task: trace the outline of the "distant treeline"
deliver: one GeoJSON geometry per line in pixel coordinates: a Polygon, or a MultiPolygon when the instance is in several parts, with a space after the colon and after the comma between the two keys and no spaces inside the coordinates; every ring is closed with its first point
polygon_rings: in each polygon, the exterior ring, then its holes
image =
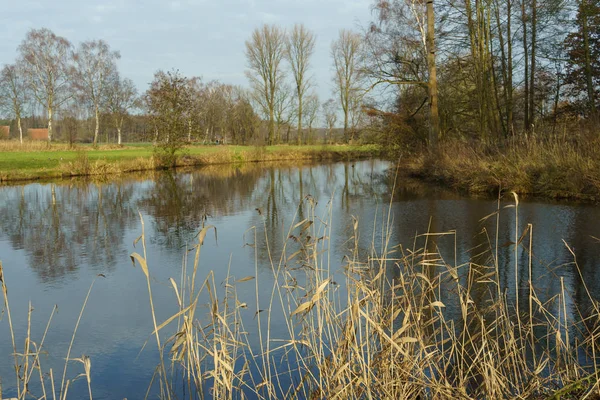
{"type": "Polygon", "coordinates": [[[48,141],[56,136],[66,141],[120,141],[143,140],[159,142],[228,140],[233,143],[302,143],[324,141],[376,141],[409,148],[422,147],[449,139],[497,144],[513,138],[576,137],[598,130],[600,99],[600,0],[568,0],[438,1],[431,3],[402,0],[372,0],[372,22],[357,31],[342,30],[331,45],[332,98],[322,101],[316,95],[312,61],[317,36],[301,23],[289,28],[266,24],[255,29],[245,43],[247,88],[181,75],[176,69],[157,72],[149,88],[140,95],[130,79],[121,77],[115,64],[121,55],[100,39],[74,45],[45,28],[30,30],[19,46],[15,63],[3,66],[0,77],[0,106],[13,127],[13,135],[22,135],[23,125],[48,128],[48,141]]]}

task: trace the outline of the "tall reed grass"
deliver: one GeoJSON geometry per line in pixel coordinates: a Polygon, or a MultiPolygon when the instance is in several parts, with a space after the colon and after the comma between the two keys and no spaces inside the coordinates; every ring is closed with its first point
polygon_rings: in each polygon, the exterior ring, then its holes
{"type": "MultiPolygon", "coordinates": [[[[32,316],[33,308],[30,302],[28,308],[25,338],[17,337],[9,302],[8,290],[2,264],[0,261],[0,285],[3,297],[3,305],[2,314],[6,314],[13,352],[11,356],[15,374],[15,385],[11,387],[16,391],[16,396],[7,400],[21,400],[33,398],[48,400],[66,400],[72,383],[78,379],[85,379],[87,383],[89,398],[93,400],[91,382],[91,361],[88,356],[72,357],[71,353],[77,332],[96,279],[91,284],[84,300],[73,331],[67,351],[63,368],[62,375],[52,368],[46,369],[43,356],[47,353],[45,341],[52,321],[57,311],[57,306],[52,309],[41,338],[37,341],[32,334],[32,316]],[[80,364],[80,372],[74,376],[69,368],[72,363],[80,364]],[[20,345],[22,340],[22,351],[20,345]]],[[[2,381],[0,376],[0,400],[2,400],[2,381]]],[[[9,362],[9,357],[5,357],[2,362],[9,362]]]]}
{"type": "Polygon", "coordinates": [[[441,144],[439,151],[432,153],[424,153],[402,163],[403,169],[413,176],[472,193],[496,193],[500,190],[515,191],[520,194],[557,198],[600,201],[600,142],[597,138],[577,141],[564,137],[554,137],[546,139],[513,140],[502,145],[489,145],[456,141],[448,141],[441,144]]]}

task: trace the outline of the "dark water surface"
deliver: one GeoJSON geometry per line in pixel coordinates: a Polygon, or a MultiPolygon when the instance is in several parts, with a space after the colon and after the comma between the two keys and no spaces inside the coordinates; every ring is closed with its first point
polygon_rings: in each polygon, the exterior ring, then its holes
{"type": "MultiPolygon", "coordinates": [[[[193,243],[204,220],[217,227],[218,241],[210,233],[202,250],[200,276],[214,270],[216,283],[224,281],[228,268],[234,277],[255,276],[255,255],[260,285],[270,289],[274,277],[265,248],[264,231],[270,238],[271,253],[280,251],[291,223],[307,217],[298,204],[309,195],[317,201],[316,214],[325,216],[331,228],[329,257],[333,270],[340,269],[349,248],[354,217],[359,221],[361,255],[379,247],[391,200],[391,243],[419,247],[421,238],[414,240],[416,233],[457,231],[434,242],[449,263],[464,263],[472,257],[483,263],[490,254],[488,243],[502,245],[515,238],[515,208],[502,208],[498,227],[495,217],[479,221],[499,208],[496,200],[467,198],[440,190],[403,182],[397,183],[392,200],[393,183],[388,171],[393,165],[381,160],[348,163],[291,166],[268,164],[239,167],[221,166],[174,174],[164,173],[120,178],[102,184],[79,181],[0,187],[0,250],[18,348],[22,350],[27,328],[28,303],[32,304],[32,339],[39,342],[54,305],[59,306],[46,337],[45,348],[49,353],[41,358],[43,370],[54,369],[55,376],[61,377],[67,348],[82,304],[92,281],[100,273],[107,277],[96,281],[76,336],[72,357],[87,355],[92,359],[92,385],[95,399],[143,398],[158,360],[156,346],[150,335],[153,329],[145,278],[139,267],[133,267],[128,255],[141,249],[133,243],[141,233],[140,212],[145,222],[149,263],[159,322],[177,311],[176,299],[167,281],[172,276],[178,281],[186,245],[193,243]],[[253,241],[256,231],[256,248],[245,245],[253,241]]],[[[532,273],[541,299],[548,299],[561,289],[561,276],[570,295],[571,312],[592,307],[581,282],[582,277],[595,299],[600,298],[600,267],[599,260],[600,207],[591,205],[522,201],[518,208],[518,233],[533,223],[533,254],[532,273]],[[574,249],[581,275],[573,263],[573,257],[562,240],[574,249]]],[[[0,373],[4,397],[14,395],[15,378],[11,361],[12,347],[6,313],[0,322],[0,373]]],[[[515,296],[514,246],[499,247],[498,260],[501,282],[511,297],[515,296]]],[[[528,252],[521,248],[517,251],[519,288],[526,289],[528,277],[528,252]]],[[[249,320],[256,311],[254,283],[240,286],[238,296],[248,303],[249,320]]],[[[73,382],[70,399],[87,396],[85,379],[73,382]]],[[[72,362],[67,375],[71,378],[82,372],[81,366],[72,362]]],[[[515,203],[512,196],[501,199],[501,207],[515,203]]],[[[273,323],[273,337],[282,324],[273,323]]]]}

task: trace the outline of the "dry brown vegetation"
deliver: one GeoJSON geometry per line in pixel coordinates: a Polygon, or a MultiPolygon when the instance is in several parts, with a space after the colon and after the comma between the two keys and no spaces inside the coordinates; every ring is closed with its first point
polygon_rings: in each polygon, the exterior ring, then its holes
{"type": "MultiPolygon", "coordinates": [[[[563,398],[599,398],[597,357],[600,311],[597,301],[590,299],[595,309],[575,316],[566,312],[569,295],[564,288],[547,302],[539,300],[529,274],[529,295],[525,304],[509,300],[500,282],[498,267],[494,253],[490,251],[490,263],[455,265],[446,262],[434,249],[435,237],[452,233],[428,233],[423,248],[407,248],[385,241],[364,260],[358,256],[358,221],[350,239],[351,249],[342,266],[335,265],[327,256],[331,222],[316,215],[313,210],[309,218],[295,223],[288,232],[288,240],[281,254],[268,254],[275,280],[273,287],[265,288],[252,276],[235,280],[231,275],[219,286],[211,272],[201,281],[197,281],[201,247],[212,226],[205,227],[200,233],[190,272],[185,263],[181,282],[171,281],[180,311],[154,329],[159,352],[168,351],[171,362],[164,360],[157,370],[163,397],[174,398],[168,365],[183,372],[184,384],[203,397],[225,398],[250,396],[259,398],[396,399],[430,398],[435,399],[563,398]],[[239,297],[236,288],[251,281],[257,286],[254,308],[239,297]],[[442,299],[442,292],[451,291],[450,301],[460,310],[460,317],[451,318],[442,299]],[[198,315],[196,301],[207,293],[210,299],[205,316],[198,315]],[[273,337],[270,328],[274,322],[287,326],[286,337],[273,337]],[[168,324],[177,321],[176,334],[163,337],[158,332],[168,324]],[[248,307],[258,321],[256,331],[249,329],[248,307]],[[345,283],[335,281],[342,274],[345,283]],[[389,279],[388,267],[394,270],[389,279]]],[[[149,295],[152,300],[148,260],[144,255],[133,254],[148,280],[149,295]]],[[[531,256],[531,227],[525,232],[514,232],[531,256]]],[[[389,218],[380,228],[389,239],[389,218]]],[[[313,200],[309,196],[305,201],[309,211],[313,200]]],[[[256,236],[262,234],[259,228],[250,232],[256,236]]]]}
{"type": "Polygon", "coordinates": [[[497,194],[499,190],[513,191],[524,195],[594,201],[600,201],[600,140],[596,139],[579,141],[562,139],[542,140],[544,141],[528,140],[511,142],[501,147],[461,142],[447,142],[441,145],[438,152],[430,154],[425,152],[405,163],[401,162],[401,168],[410,175],[447,186],[472,193],[488,193],[497,194]]]}
{"type": "MultiPolygon", "coordinates": [[[[69,393],[69,389],[74,381],[78,379],[86,379],[89,397],[92,400],[91,371],[91,361],[88,356],[72,357],[71,353],[78,328],[95,281],[91,284],[83,303],[68,347],[62,374],[52,369],[46,370],[43,365],[47,352],[45,340],[52,321],[57,311],[57,306],[54,306],[47,322],[41,338],[35,340],[32,336],[32,316],[33,308],[30,302],[27,317],[26,335],[23,339],[16,336],[10,306],[6,281],[4,277],[2,264],[0,261],[0,286],[2,290],[3,300],[2,314],[6,313],[6,317],[9,328],[13,352],[11,356],[15,373],[17,397],[6,400],[21,400],[31,398],[38,398],[58,400],[66,400],[69,393]],[[68,366],[74,363],[80,364],[80,373],[72,376],[68,366]],[[39,394],[34,396],[31,391],[34,386],[39,387],[39,394]]],[[[0,378],[0,400],[2,399],[2,385],[7,383],[0,378]]],[[[6,356],[5,363],[10,359],[6,356]]]]}

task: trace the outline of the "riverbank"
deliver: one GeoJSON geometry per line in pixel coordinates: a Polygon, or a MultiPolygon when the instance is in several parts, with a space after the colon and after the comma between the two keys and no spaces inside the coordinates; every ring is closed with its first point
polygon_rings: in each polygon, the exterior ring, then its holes
{"type": "Polygon", "coordinates": [[[401,159],[401,171],[408,176],[471,194],[487,194],[496,195],[501,191],[513,191],[523,196],[532,196],[553,199],[564,199],[596,202],[600,201],[600,144],[597,140],[578,143],[560,139],[560,141],[512,143],[503,147],[494,147],[455,142],[442,144],[438,152],[432,155],[425,153],[401,159]]]}
{"type": "MultiPolygon", "coordinates": [[[[0,146],[0,183],[80,176],[94,176],[160,169],[164,168],[154,155],[153,147],[147,144],[133,144],[122,147],[110,146],[100,146],[97,150],[83,145],[71,150],[65,145],[56,144],[49,148],[38,146],[26,146],[21,149],[16,146],[0,146]]],[[[314,160],[347,160],[378,156],[383,151],[379,145],[330,145],[292,146],[283,145],[279,146],[187,146],[177,160],[176,167],[183,167],[222,164],[269,161],[314,160]]]]}

